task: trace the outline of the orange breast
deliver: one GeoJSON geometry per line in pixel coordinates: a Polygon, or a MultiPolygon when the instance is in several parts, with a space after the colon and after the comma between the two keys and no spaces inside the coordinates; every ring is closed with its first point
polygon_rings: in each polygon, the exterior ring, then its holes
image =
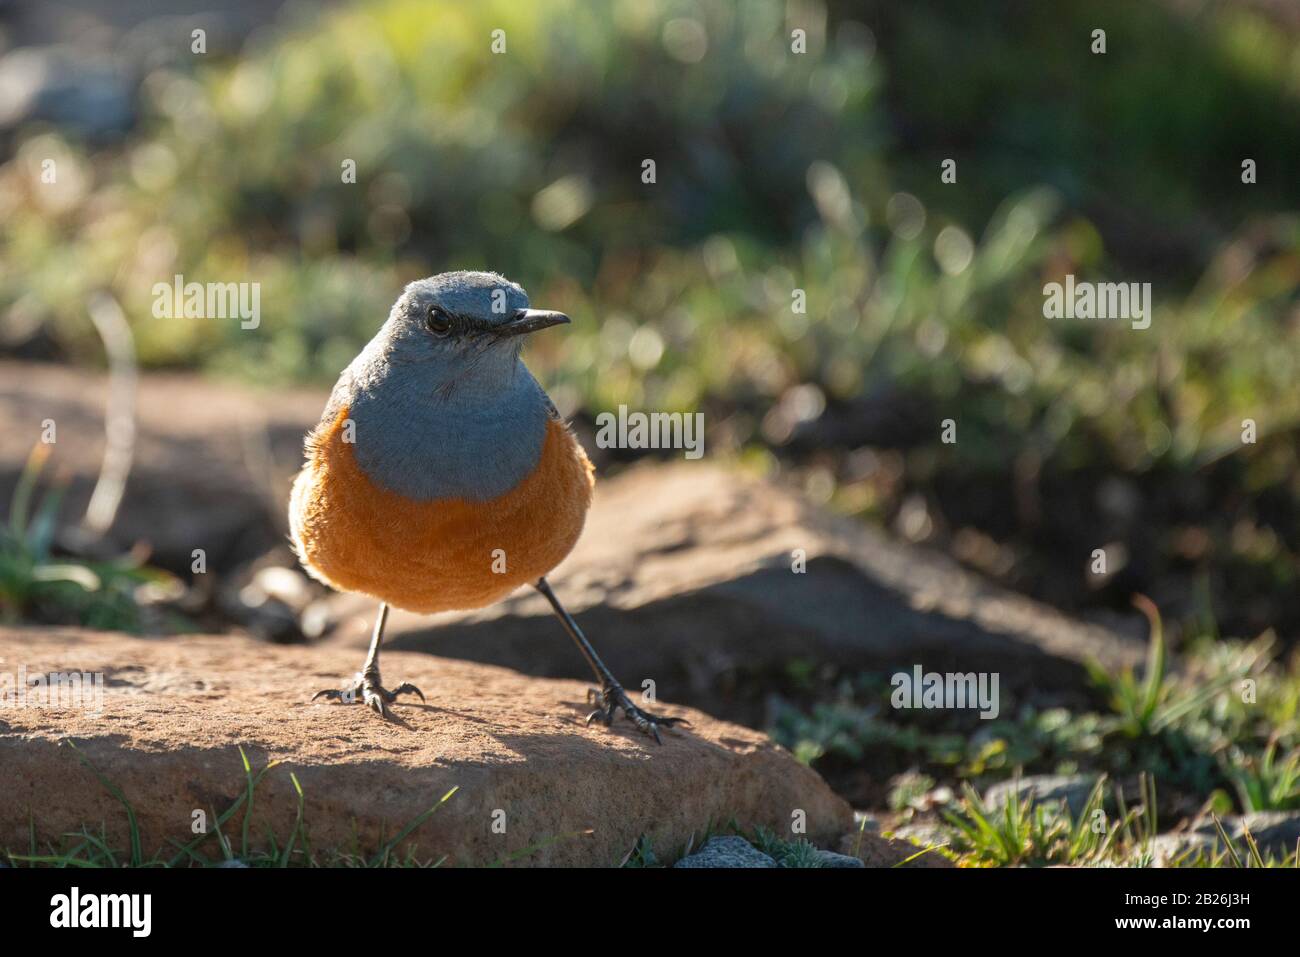
{"type": "Polygon", "coordinates": [[[513,490],[483,503],[452,499],[418,502],[376,486],[357,465],[351,444],[343,441],[343,425],[349,413],[345,407],[328,429],[318,430],[309,443],[309,460],[295,482],[290,505],[290,531],[302,562],[318,578],[337,589],[365,593],[400,608],[423,613],[483,607],[547,573],[569,553],[581,533],[593,486],[593,467],[578,442],[562,423],[550,419],[537,468],[513,490]]]}

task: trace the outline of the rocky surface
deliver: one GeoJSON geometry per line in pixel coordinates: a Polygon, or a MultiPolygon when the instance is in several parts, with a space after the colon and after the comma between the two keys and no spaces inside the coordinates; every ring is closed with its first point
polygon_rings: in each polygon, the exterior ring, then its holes
{"type": "MultiPolygon", "coordinates": [[[[29,813],[42,842],[104,822],[112,846],[125,848],[129,840],[123,808],[78,758],[78,752],[126,796],[135,810],[146,857],[173,839],[188,842],[193,812],[220,813],[233,804],[245,788],[239,746],[257,770],[279,760],[258,785],[250,834],[258,844],[269,827],[283,843],[292,829],[297,803],[289,772],[302,784],[311,847],[371,853],[455,787],[458,791],[406,840],[421,861],[446,857],[449,864],[616,865],[644,834],[665,864],[714,823],[733,820],[746,828],[788,829],[796,811],[804,811],[808,838],[819,846],[831,845],[852,826],[852,811],[817,776],[759,733],[665,704],[664,713],[690,717],[691,728],[667,732],[660,747],[621,718],[612,729],[584,726],[586,684],[530,678],[489,666],[398,652],[386,653],[381,662],[390,685],[408,679],[424,689],[428,705],[403,701],[394,708],[402,723],[385,723],[364,707],[309,702],[313,690],[337,685],[361,664],[351,650],[273,646],[238,637],[196,636],[154,641],[98,632],[30,629],[0,629],[0,673],[13,685],[22,675],[75,671],[104,674],[102,711],[33,699],[0,707],[0,766],[8,783],[0,803],[0,846],[27,849],[29,813]]],[[[239,813],[223,830],[239,835],[239,813]]]]}

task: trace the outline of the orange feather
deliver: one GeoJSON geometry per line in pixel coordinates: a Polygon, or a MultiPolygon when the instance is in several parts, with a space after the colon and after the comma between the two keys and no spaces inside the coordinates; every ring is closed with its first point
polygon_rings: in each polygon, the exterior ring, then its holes
{"type": "Polygon", "coordinates": [[[329,427],[315,431],[307,440],[308,462],[294,483],[290,509],[291,536],[305,566],[319,579],[337,589],[363,593],[410,611],[424,613],[483,607],[501,599],[521,585],[537,581],[567,556],[580,536],[594,485],[593,466],[566,425],[551,419],[537,466],[515,489],[485,502],[449,499],[419,502],[375,485],[357,464],[351,444],[342,440],[348,409],[343,408],[329,427]],[[497,549],[504,551],[504,573],[500,570],[497,549]]]}

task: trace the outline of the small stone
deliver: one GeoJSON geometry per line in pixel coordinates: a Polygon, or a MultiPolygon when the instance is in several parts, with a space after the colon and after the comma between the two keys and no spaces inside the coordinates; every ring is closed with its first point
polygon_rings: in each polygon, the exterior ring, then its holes
{"type": "Polygon", "coordinates": [[[854,810],[854,815],[853,822],[854,828],[872,832],[879,832],[881,828],[880,820],[874,815],[860,810],[854,810]]]}
{"type": "Polygon", "coordinates": [[[774,868],[778,866],[773,858],[757,849],[742,837],[736,836],[711,837],[698,851],[678,861],[673,867],[680,868],[774,868]]]}
{"type": "Polygon", "coordinates": [[[7,130],[26,123],[41,121],[72,129],[84,136],[101,139],[115,138],[130,130],[135,121],[130,79],[119,65],[105,57],[85,54],[67,46],[22,47],[0,58],[0,127],[7,130]]]}
{"type": "Polygon", "coordinates": [[[984,796],[984,804],[991,809],[1003,808],[1011,794],[1016,794],[1022,802],[1030,800],[1032,806],[1055,802],[1064,802],[1075,819],[1081,814],[1096,783],[1096,778],[1087,776],[1045,775],[1036,775],[1000,782],[988,788],[984,796]]]}
{"type": "Polygon", "coordinates": [[[939,821],[927,820],[902,825],[894,829],[889,836],[901,840],[910,842],[919,848],[948,844],[951,839],[949,833],[939,821]]]}
{"type": "Polygon", "coordinates": [[[822,850],[817,854],[823,868],[865,868],[865,863],[859,858],[826,850],[822,850]]]}

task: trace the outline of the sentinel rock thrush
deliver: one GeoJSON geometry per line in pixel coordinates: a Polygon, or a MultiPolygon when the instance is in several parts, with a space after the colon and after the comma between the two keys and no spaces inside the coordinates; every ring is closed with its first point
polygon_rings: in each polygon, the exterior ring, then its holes
{"type": "Polygon", "coordinates": [[[572,549],[582,530],[594,482],[591,462],[519,356],[525,334],[570,321],[564,314],[531,309],[523,288],[494,273],[452,272],[410,283],[396,303],[383,327],[340,376],[317,427],[305,438],[306,464],[293,485],[289,517],[292,538],[301,562],[314,577],[337,589],[370,595],[380,603],[364,668],[346,688],[321,691],[313,697],[365,703],[386,718],[399,694],[424,695],[409,682],[385,689],[380,678],[379,651],[389,605],[423,614],[485,607],[528,583],[544,596],[602,684],[590,693],[596,708],[588,717],[609,724],[619,708],[644,732],[659,740],[659,729],[682,721],[653,715],[635,706],[555,595],[545,577],[572,549]]]}

